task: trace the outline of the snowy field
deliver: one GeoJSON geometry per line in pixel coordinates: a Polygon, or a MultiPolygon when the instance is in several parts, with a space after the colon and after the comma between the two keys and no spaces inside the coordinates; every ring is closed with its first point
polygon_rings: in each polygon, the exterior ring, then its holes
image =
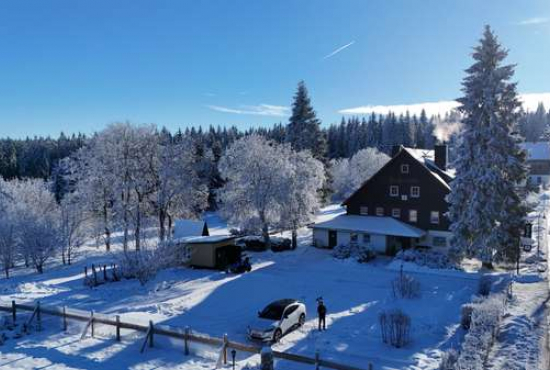
{"type": "MultiPolygon", "coordinates": [[[[22,272],[8,281],[2,279],[0,287],[0,303],[7,304],[13,299],[19,302],[30,302],[39,298],[44,305],[63,305],[87,311],[92,310],[110,315],[121,314],[122,320],[146,324],[149,320],[177,327],[189,326],[196,331],[219,337],[226,333],[234,341],[247,342],[246,328],[261,308],[271,301],[282,298],[297,298],[305,301],[310,314],[305,326],[284,337],[275,349],[312,356],[319,349],[322,358],[366,368],[371,361],[376,369],[436,369],[441,350],[457,346],[464,332],[459,327],[459,313],[461,304],[468,302],[477,289],[478,274],[454,271],[418,270],[411,272],[421,282],[422,298],[407,300],[394,299],[389,283],[398,275],[398,267],[388,259],[380,258],[370,264],[334,260],[328,251],[310,248],[310,230],[302,229],[300,235],[300,247],[294,251],[275,254],[271,252],[249,253],[253,264],[253,272],[242,275],[231,275],[209,270],[173,269],[163,271],[143,287],[136,281],[125,281],[107,284],[91,289],[82,285],[83,265],[111,260],[100,251],[88,246],[77,263],[69,267],[49,267],[43,275],[22,272]],[[382,343],[377,317],[382,310],[401,307],[412,318],[412,342],[405,349],[394,349],[382,343]],[[316,332],[315,299],[323,295],[329,311],[326,332],[316,332]]],[[[116,343],[107,332],[104,338],[80,338],[81,325],[70,323],[69,333],[61,333],[59,321],[51,321],[44,324],[44,331],[26,336],[19,340],[9,339],[0,349],[0,369],[54,368],[58,369],[163,368],[186,369],[213,369],[219,352],[214,348],[191,346],[192,356],[183,356],[183,344],[159,340],[156,347],[140,355],[141,335],[127,334],[121,343],[116,343]]],[[[238,353],[238,369],[257,364],[259,357],[238,353]]],[[[226,232],[224,226],[215,215],[208,215],[213,234],[226,232]]],[[[318,220],[332,218],[341,212],[338,207],[326,208],[318,220]]],[[[298,364],[280,361],[276,369],[301,369],[298,364]]]]}

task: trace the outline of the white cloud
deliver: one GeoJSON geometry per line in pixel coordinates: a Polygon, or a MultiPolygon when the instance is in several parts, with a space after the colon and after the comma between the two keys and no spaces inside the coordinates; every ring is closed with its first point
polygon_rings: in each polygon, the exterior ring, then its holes
{"type": "MultiPolygon", "coordinates": [[[[404,114],[408,111],[412,115],[414,114],[419,115],[424,108],[428,116],[433,115],[443,115],[458,107],[458,103],[455,101],[439,101],[437,102],[431,102],[411,104],[393,105],[369,105],[343,109],[339,111],[340,114],[349,115],[365,115],[374,113],[377,114],[386,114],[390,111],[396,114],[404,114]]],[[[534,111],[540,102],[544,103],[546,109],[550,108],[550,93],[528,93],[524,94],[520,94],[520,100],[522,101],[524,109],[528,111],[534,111]]]]}
{"type": "Polygon", "coordinates": [[[536,17],[532,18],[526,19],[517,23],[518,25],[522,26],[526,26],[543,24],[548,23],[550,22],[550,18],[546,17],[536,17]]]}
{"type": "Polygon", "coordinates": [[[345,49],[349,47],[355,43],[355,41],[351,41],[351,42],[338,48],[334,50],[330,53],[324,56],[322,59],[326,59],[330,58],[339,53],[345,49]]]}
{"type": "Polygon", "coordinates": [[[214,105],[206,105],[209,109],[220,112],[227,113],[246,115],[274,116],[281,117],[289,115],[290,109],[285,106],[281,106],[266,104],[259,104],[261,105],[252,106],[246,105],[235,108],[226,107],[214,105]]]}

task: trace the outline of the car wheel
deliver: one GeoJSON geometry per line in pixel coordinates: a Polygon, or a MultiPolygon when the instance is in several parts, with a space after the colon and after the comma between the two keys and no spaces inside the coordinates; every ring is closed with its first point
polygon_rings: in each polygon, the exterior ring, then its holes
{"type": "Polygon", "coordinates": [[[281,340],[282,336],[282,331],[280,329],[276,329],[273,335],[273,341],[274,343],[278,343],[281,340]]]}
{"type": "Polygon", "coordinates": [[[306,318],[305,314],[302,313],[299,318],[298,324],[301,328],[305,323],[306,318]]]}

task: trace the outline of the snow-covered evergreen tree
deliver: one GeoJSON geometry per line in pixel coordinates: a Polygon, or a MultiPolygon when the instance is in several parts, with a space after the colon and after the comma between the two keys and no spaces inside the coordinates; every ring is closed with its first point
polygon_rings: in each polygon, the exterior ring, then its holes
{"type": "Polygon", "coordinates": [[[475,47],[473,55],[474,63],[467,71],[467,75],[463,82],[463,97],[459,99],[463,128],[455,163],[456,177],[452,183],[452,191],[448,199],[450,203],[449,215],[453,234],[452,243],[453,251],[459,255],[478,255],[486,266],[491,266],[494,260],[513,259],[518,248],[525,211],[518,185],[526,178],[525,155],[519,147],[515,132],[520,104],[516,90],[516,84],[510,81],[514,73],[514,66],[502,64],[507,55],[490,28],[486,28],[480,44],[475,47]]]}
{"type": "Polygon", "coordinates": [[[298,85],[297,91],[294,97],[294,101],[292,105],[292,114],[289,120],[285,139],[292,147],[295,151],[309,150],[316,159],[325,158],[326,150],[326,139],[324,131],[320,127],[320,121],[317,117],[311,103],[305,83],[302,80],[298,85]]]}

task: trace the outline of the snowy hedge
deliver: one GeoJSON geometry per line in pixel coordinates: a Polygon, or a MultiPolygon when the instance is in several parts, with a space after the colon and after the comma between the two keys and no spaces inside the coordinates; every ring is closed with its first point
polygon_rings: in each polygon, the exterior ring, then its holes
{"type": "Polygon", "coordinates": [[[396,260],[401,260],[405,262],[411,262],[416,264],[420,266],[425,266],[430,268],[439,269],[452,269],[456,268],[446,253],[432,250],[408,249],[406,250],[402,250],[397,253],[395,257],[396,260]]]}
{"type": "Polygon", "coordinates": [[[374,259],[376,256],[375,252],[367,246],[355,245],[341,244],[333,248],[332,254],[334,258],[341,259],[346,259],[353,258],[361,263],[366,263],[374,259]]]}
{"type": "Polygon", "coordinates": [[[499,325],[503,316],[507,297],[506,293],[499,293],[491,295],[484,299],[478,300],[463,306],[462,311],[462,325],[469,329],[464,339],[461,350],[458,356],[453,353],[447,352],[443,357],[440,366],[440,370],[483,370],[485,361],[489,353],[491,347],[498,333],[499,325]]]}

